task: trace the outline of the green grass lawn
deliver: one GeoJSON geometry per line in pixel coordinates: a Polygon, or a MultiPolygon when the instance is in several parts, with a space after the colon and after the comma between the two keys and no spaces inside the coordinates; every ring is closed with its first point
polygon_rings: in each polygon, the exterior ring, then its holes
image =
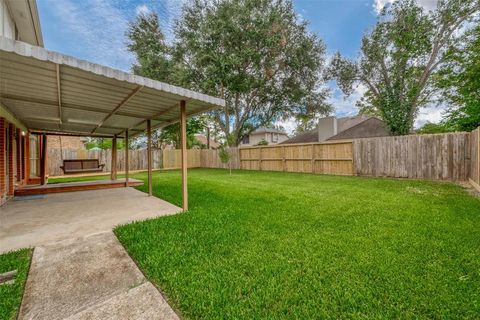
{"type": "MultiPolygon", "coordinates": [[[[185,318],[223,319],[227,318],[256,319],[367,318],[371,319],[414,318],[480,318],[480,199],[470,196],[460,187],[452,184],[420,181],[262,172],[236,171],[231,175],[225,170],[189,169],[190,212],[122,226],[116,229],[115,233],[148,278],[161,288],[174,308],[185,318]]],[[[154,173],[154,194],[179,206],[181,202],[181,180],[179,171],[154,173]]],[[[137,174],[134,178],[146,180],[146,174],[137,174]]],[[[146,184],[139,189],[146,191],[146,184]]]]}
{"type": "Polygon", "coordinates": [[[0,254],[0,273],[17,270],[17,275],[14,284],[4,284],[0,285],[0,320],[6,320],[15,319],[22,299],[23,291],[29,268],[31,256],[31,249],[25,249],[2,254],[0,254]]]}

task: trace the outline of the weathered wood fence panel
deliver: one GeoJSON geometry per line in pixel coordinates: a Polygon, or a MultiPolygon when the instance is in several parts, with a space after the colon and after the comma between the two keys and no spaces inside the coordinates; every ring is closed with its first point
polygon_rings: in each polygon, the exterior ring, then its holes
{"type": "MultiPolygon", "coordinates": [[[[370,138],[321,143],[263,146],[229,149],[232,156],[231,167],[234,169],[314,173],[321,174],[376,176],[444,180],[469,180],[480,189],[480,127],[470,133],[456,133],[425,135],[415,135],[392,137],[370,138]]],[[[111,161],[111,151],[63,150],[63,158],[59,149],[50,149],[48,161],[50,176],[61,175],[62,159],[94,158],[105,164],[105,171],[110,171],[111,161]]],[[[188,150],[188,167],[229,168],[220,161],[218,150],[194,150],[188,150]]],[[[181,164],[181,150],[153,150],[153,169],[178,169],[181,164]]],[[[147,170],[147,150],[130,150],[130,170],[147,170]]],[[[119,149],[117,166],[119,171],[123,171],[125,152],[119,149]]]]}
{"type": "Polygon", "coordinates": [[[390,137],[355,139],[353,145],[355,174],[365,176],[382,176],[404,178],[447,180],[467,180],[470,172],[470,133],[450,133],[446,134],[414,135],[390,137]]]}
{"type": "Polygon", "coordinates": [[[326,174],[349,175],[353,175],[353,158],[352,141],[338,141],[340,142],[317,143],[282,145],[240,148],[240,156],[241,168],[247,170],[278,171],[326,174]]]}
{"type": "MultiPolygon", "coordinates": [[[[213,150],[202,149],[200,152],[200,167],[205,168],[221,168],[228,169],[228,165],[221,162],[219,155],[220,150],[213,150]]],[[[231,164],[230,162],[231,169],[240,169],[239,148],[229,148],[228,150],[231,156],[231,164]]]]}
{"type": "Polygon", "coordinates": [[[470,177],[470,181],[479,192],[480,190],[480,127],[475,130],[471,132],[471,156],[470,177]]]}
{"type": "MultiPolygon", "coordinates": [[[[181,168],[181,150],[163,150],[163,169],[177,169],[181,168]]],[[[196,149],[188,149],[187,152],[187,167],[190,168],[200,167],[200,150],[196,149]]]]}

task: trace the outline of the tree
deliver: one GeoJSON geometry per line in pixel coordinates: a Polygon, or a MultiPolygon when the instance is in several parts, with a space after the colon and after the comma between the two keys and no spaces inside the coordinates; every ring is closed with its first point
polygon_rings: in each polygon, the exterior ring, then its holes
{"type": "Polygon", "coordinates": [[[221,162],[228,165],[230,176],[232,171],[231,164],[232,156],[231,151],[229,148],[230,145],[232,145],[232,141],[235,137],[232,135],[228,135],[224,142],[220,146],[219,151],[219,155],[218,153],[221,162]]]}
{"type": "MultiPolygon", "coordinates": [[[[104,150],[113,148],[112,147],[112,139],[110,138],[91,138],[93,137],[89,138],[85,144],[86,149],[89,150],[93,148],[98,148],[104,150]]],[[[125,144],[124,143],[123,139],[117,139],[117,147],[118,151],[123,149],[125,144]]]]}
{"type": "Polygon", "coordinates": [[[243,137],[260,126],[266,126],[280,119],[291,117],[299,117],[310,118],[320,114],[328,113],[332,108],[325,102],[329,91],[322,89],[325,54],[325,45],[315,35],[307,31],[307,22],[299,22],[290,0],[226,0],[222,1],[194,0],[184,7],[182,15],[176,27],[176,55],[187,68],[183,69],[182,84],[193,89],[224,98],[227,104],[223,109],[212,112],[212,117],[225,136],[233,135],[232,145],[238,145],[243,137]]]}
{"type": "Polygon", "coordinates": [[[132,67],[132,71],[136,74],[156,80],[172,83],[175,79],[175,64],[172,58],[172,50],[165,42],[164,34],[161,32],[159,19],[156,13],[150,12],[148,13],[141,13],[137,15],[134,21],[130,22],[126,35],[128,40],[127,45],[128,50],[136,56],[136,62],[132,67]]]}
{"type": "Polygon", "coordinates": [[[429,134],[442,133],[449,132],[451,131],[449,127],[443,123],[436,123],[426,122],[423,126],[419,128],[419,129],[415,131],[420,134],[429,134]]]}
{"type": "Polygon", "coordinates": [[[439,73],[437,81],[438,86],[442,91],[442,102],[446,103],[451,106],[447,110],[443,123],[453,131],[470,131],[480,126],[480,26],[478,26],[465,35],[465,41],[466,45],[462,48],[454,50],[449,54],[446,67],[439,73]]]}
{"type": "Polygon", "coordinates": [[[436,10],[427,13],[413,0],[400,0],[384,8],[374,29],[363,37],[360,57],[355,61],[349,60],[338,54],[333,58],[330,69],[332,78],[336,79],[339,86],[345,94],[350,95],[357,84],[362,84],[368,89],[358,104],[361,112],[379,115],[386,123],[393,134],[397,135],[408,134],[412,129],[414,121],[420,108],[431,102],[434,94],[438,92],[433,84],[432,77],[443,65],[450,49],[461,45],[461,34],[479,10],[479,0],[439,0],[436,10]]]}
{"type": "MultiPolygon", "coordinates": [[[[126,33],[128,40],[127,47],[129,51],[135,54],[136,58],[136,62],[132,67],[133,72],[138,75],[144,76],[152,79],[178,85],[181,80],[182,66],[177,63],[173,54],[173,50],[170,46],[166,44],[163,33],[161,32],[159,19],[156,13],[150,12],[137,15],[134,21],[130,23],[126,33]]],[[[152,147],[160,149],[166,145],[172,145],[176,148],[180,148],[180,128],[179,124],[173,124],[159,130],[153,130],[152,135],[152,147]]],[[[195,137],[196,134],[203,130],[204,125],[204,121],[198,118],[191,118],[187,120],[187,149],[199,144],[195,137]]],[[[140,136],[133,144],[134,147],[146,147],[146,139],[140,136]]]]}

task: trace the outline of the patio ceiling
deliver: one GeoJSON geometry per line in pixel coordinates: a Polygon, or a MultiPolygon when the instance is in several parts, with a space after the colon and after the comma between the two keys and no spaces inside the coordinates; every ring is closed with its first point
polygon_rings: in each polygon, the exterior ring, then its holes
{"type": "Polygon", "coordinates": [[[139,76],[50,51],[18,41],[0,37],[0,101],[8,110],[31,130],[97,136],[105,136],[122,135],[125,129],[129,129],[133,136],[146,130],[146,120],[150,119],[153,127],[161,127],[180,121],[180,101],[186,100],[186,116],[191,116],[210,110],[224,106],[225,101],[221,99],[139,76]]]}

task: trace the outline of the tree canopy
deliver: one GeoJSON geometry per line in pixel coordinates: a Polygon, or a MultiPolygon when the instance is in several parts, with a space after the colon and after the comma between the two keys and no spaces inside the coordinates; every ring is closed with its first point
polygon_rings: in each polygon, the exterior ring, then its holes
{"type": "MultiPolygon", "coordinates": [[[[135,74],[176,85],[181,85],[181,76],[183,66],[179,64],[174,55],[174,49],[165,42],[165,37],[161,31],[159,19],[157,14],[152,12],[138,14],[133,22],[130,23],[126,35],[128,39],[127,47],[129,51],[135,54],[136,58],[136,63],[131,67],[135,74]]],[[[173,124],[159,130],[153,130],[152,135],[152,144],[153,148],[162,148],[166,145],[170,145],[176,148],[180,148],[180,128],[179,124],[173,124]]],[[[205,121],[197,117],[187,119],[187,147],[190,148],[195,145],[200,145],[194,135],[203,130],[205,121]]],[[[139,137],[131,146],[137,148],[146,146],[146,139],[139,137]]]]}
{"type": "Polygon", "coordinates": [[[414,122],[420,108],[435,100],[438,91],[432,79],[439,70],[444,67],[449,51],[462,45],[462,35],[479,10],[479,0],[440,0],[435,11],[427,12],[413,0],[400,0],[384,8],[374,28],[363,37],[360,57],[356,60],[349,60],[337,53],[333,59],[330,70],[332,78],[336,79],[339,86],[345,94],[350,95],[357,84],[362,84],[368,89],[358,104],[361,112],[379,115],[384,120],[393,134],[407,134],[412,130],[414,122]]]}
{"type": "Polygon", "coordinates": [[[185,66],[182,83],[190,88],[221,97],[226,100],[225,108],[211,113],[213,119],[225,136],[233,135],[232,145],[237,145],[245,135],[257,128],[287,117],[308,118],[329,112],[331,107],[326,104],[327,91],[322,88],[325,57],[325,46],[321,40],[307,30],[307,22],[299,22],[290,0],[229,0],[219,1],[195,0],[185,6],[176,28],[176,55],[185,66]]]}
{"type": "Polygon", "coordinates": [[[452,50],[447,59],[447,65],[439,74],[437,80],[438,87],[442,90],[441,98],[441,102],[449,105],[444,119],[443,124],[450,131],[470,131],[480,126],[480,26],[478,26],[465,35],[465,46],[452,50]]]}

